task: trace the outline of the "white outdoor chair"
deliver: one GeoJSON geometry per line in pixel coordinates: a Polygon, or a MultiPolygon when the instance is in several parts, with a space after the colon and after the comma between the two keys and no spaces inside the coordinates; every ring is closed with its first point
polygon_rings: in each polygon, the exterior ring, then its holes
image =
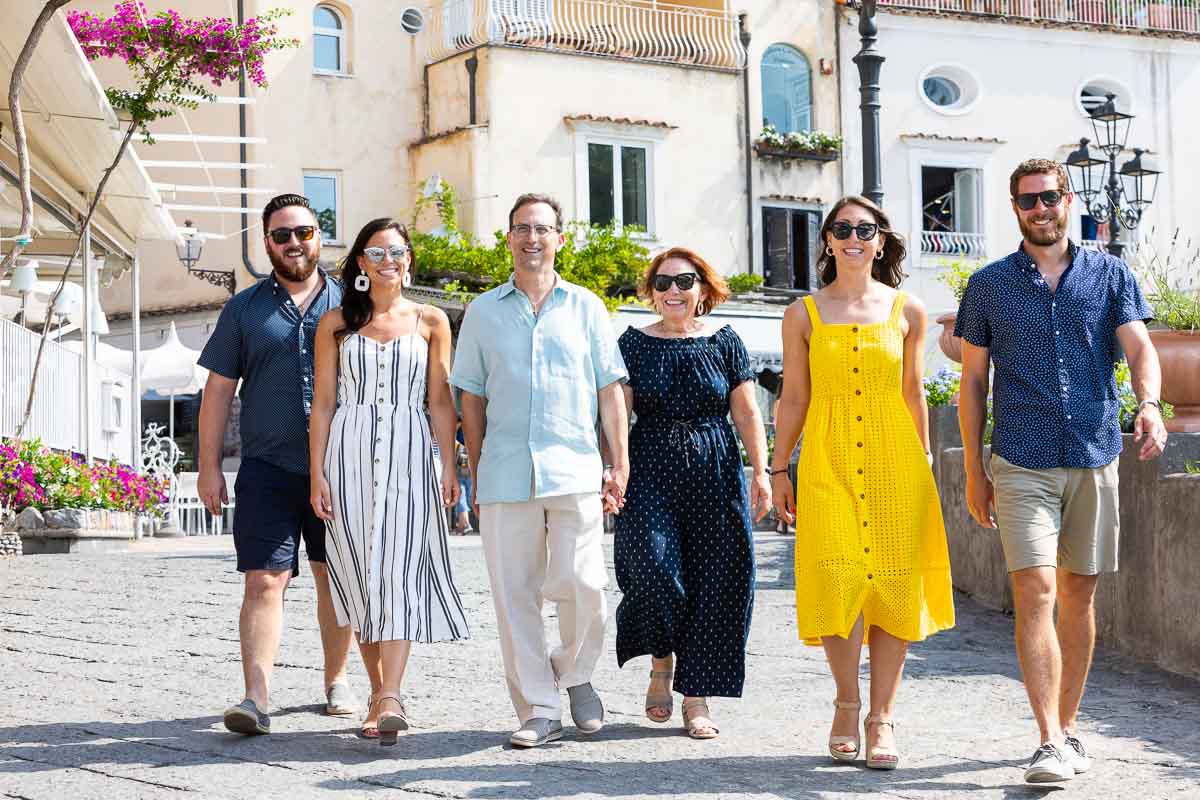
{"type": "Polygon", "coordinates": [[[216,535],[222,532],[221,520],[219,516],[215,517],[209,515],[200,499],[198,492],[198,472],[181,472],[176,477],[176,492],[173,505],[177,526],[187,535],[216,535]]]}

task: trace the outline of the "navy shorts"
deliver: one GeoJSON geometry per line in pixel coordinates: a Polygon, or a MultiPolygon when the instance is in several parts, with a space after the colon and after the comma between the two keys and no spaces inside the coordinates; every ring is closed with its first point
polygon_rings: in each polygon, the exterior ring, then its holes
{"type": "Polygon", "coordinates": [[[294,575],[299,575],[299,554],[301,537],[309,561],[325,563],[325,523],[314,514],[310,502],[310,476],[290,472],[262,460],[244,459],[235,480],[234,540],[238,571],[291,569],[294,575]]]}

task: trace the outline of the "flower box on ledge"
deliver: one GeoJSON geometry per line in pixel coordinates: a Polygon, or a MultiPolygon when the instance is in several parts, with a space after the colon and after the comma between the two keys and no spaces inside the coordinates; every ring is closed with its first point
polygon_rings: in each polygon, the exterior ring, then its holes
{"type": "Polygon", "coordinates": [[[785,146],[780,147],[756,141],[754,148],[760,157],[766,158],[789,159],[797,159],[828,162],[838,160],[841,151],[817,150],[804,150],[785,146]]]}

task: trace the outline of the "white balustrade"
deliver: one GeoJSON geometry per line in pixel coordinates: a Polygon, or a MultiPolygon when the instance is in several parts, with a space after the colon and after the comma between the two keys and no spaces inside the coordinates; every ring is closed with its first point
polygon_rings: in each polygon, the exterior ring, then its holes
{"type": "Polygon", "coordinates": [[[973,258],[983,258],[986,254],[986,240],[983,234],[941,231],[921,231],[921,253],[931,255],[959,256],[973,258]]]}
{"type": "Polygon", "coordinates": [[[1200,34],[1200,9],[1194,0],[879,0],[880,6],[980,16],[1018,18],[1030,20],[1101,26],[1129,30],[1200,34]]]}

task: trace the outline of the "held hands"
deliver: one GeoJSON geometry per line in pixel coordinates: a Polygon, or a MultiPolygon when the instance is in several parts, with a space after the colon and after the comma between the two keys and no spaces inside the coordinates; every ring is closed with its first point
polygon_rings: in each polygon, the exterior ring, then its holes
{"type": "Polygon", "coordinates": [[[787,472],[783,471],[770,476],[770,487],[774,492],[768,494],[768,501],[772,502],[779,518],[789,524],[795,524],[795,492],[787,472]]]}
{"type": "Polygon", "coordinates": [[[228,503],[227,488],[223,471],[210,469],[201,471],[198,477],[197,492],[204,506],[211,515],[218,516],[221,512],[221,507],[228,503]]]}
{"type": "Polygon", "coordinates": [[[628,483],[629,473],[628,467],[620,465],[606,467],[603,473],[601,494],[604,513],[619,514],[625,503],[625,491],[628,483]]]}
{"type": "Polygon", "coordinates": [[[1143,406],[1135,418],[1134,425],[1134,441],[1142,443],[1139,452],[1139,459],[1144,461],[1156,458],[1163,453],[1167,438],[1167,433],[1159,410],[1155,405],[1148,404],[1143,406]]]}
{"type": "Polygon", "coordinates": [[[316,516],[320,519],[326,521],[333,521],[333,515],[330,485],[323,474],[313,474],[310,483],[310,503],[316,516]]]}
{"type": "Polygon", "coordinates": [[[978,524],[985,528],[994,529],[998,527],[996,522],[994,490],[992,482],[985,473],[977,476],[968,471],[966,478],[966,496],[969,512],[978,524]]]}
{"type": "Polygon", "coordinates": [[[757,472],[750,486],[750,510],[756,523],[761,521],[772,507],[772,498],[773,494],[770,481],[765,472],[757,472]]]}

